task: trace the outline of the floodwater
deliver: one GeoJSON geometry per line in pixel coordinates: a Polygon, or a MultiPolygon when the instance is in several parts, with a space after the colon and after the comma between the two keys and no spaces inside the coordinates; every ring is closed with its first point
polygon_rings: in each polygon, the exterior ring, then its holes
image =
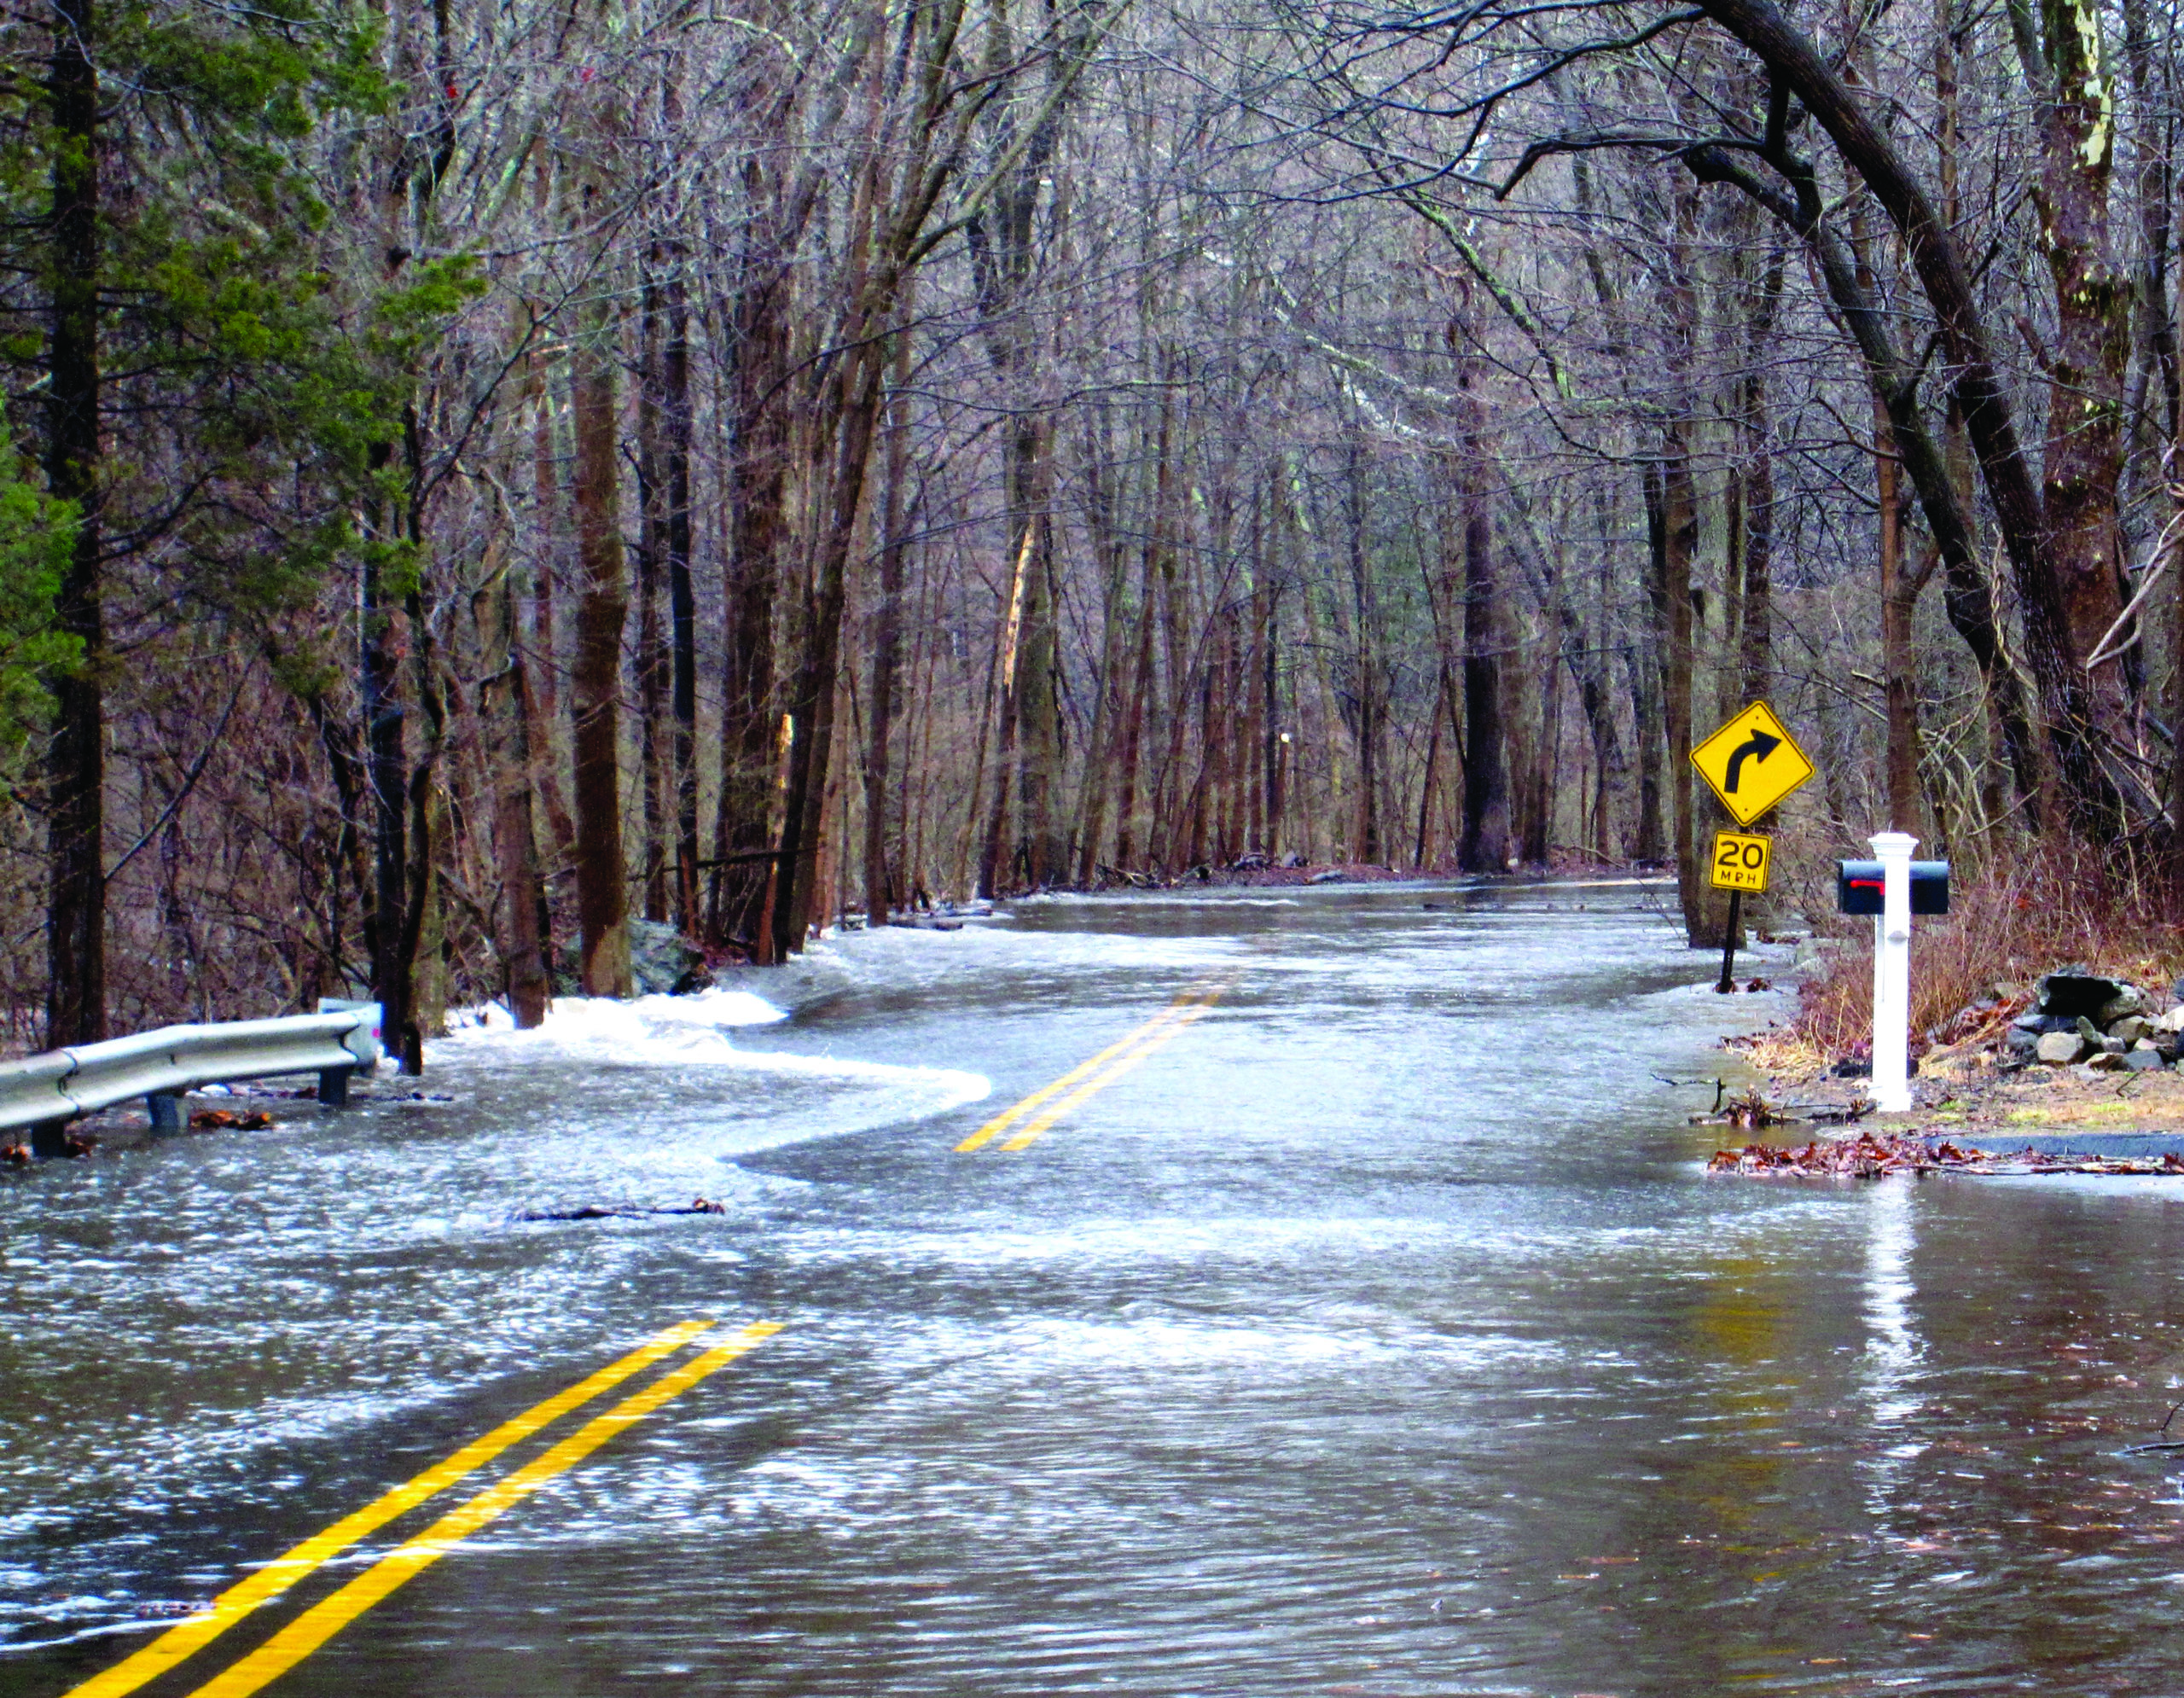
{"type": "MultiPolygon", "coordinates": [[[[543,1035],[467,1032],[434,1051],[422,1100],[328,1113],[285,1102],[278,1130],[199,1135],[1,1177],[0,1694],[58,1698],[274,1556],[680,1319],[783,1329],[555,1478],[282,1672],[266,1690],[293,1695],[1497,1694],[1916,1693],[2172,1694],[2184,1689],[2184,1459],[2138,1453],[2184,1388],[2184,1185],[2052,1179],[1752,1180],[1704,1174],[1716,1035],[1780,1011],[1771,996],[1718,999],[1647,890],[1599,885],[1475,890],[1399,886],[1033,902],[961,932],[851,936],[781,983],[792,1017],[764,1025],[748,996],[571,1009],[543,1035]],[[990,1116],[1131,1033],[1188,992],[1199,1015],[1021,1149],[953,1148],[990,1116]],[[526,1212],[688,1204],[702,1195],[723,1213],[526,1222],[526,1212]]],[[[559,1427],[344,1554],[144,1690],[190,1694],[439,1515],[561,1434],[559,1427]]]]}

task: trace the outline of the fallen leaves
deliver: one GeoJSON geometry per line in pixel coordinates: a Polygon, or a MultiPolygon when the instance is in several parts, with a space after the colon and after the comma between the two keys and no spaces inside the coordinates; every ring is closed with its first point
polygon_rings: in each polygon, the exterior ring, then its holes
{"type": "Polygon", "coordinates": [[[2184,1157],[2174,1153],[2135,1157],[2039,1152],[2028,1148],[2004,1154],[1943,1140],[1931,1144],[1919,1138],[1862,1131],[1856,1138],[1815,1141],[1794,1149],[1751,1143],[1739,1150],[1719,1150],[1708,1160],[1707,1172],[1765,1176],[1879,1178],[1892,1174],[1959,1172],[1978,1173],[2071,1173],[2149,1176],[2184,1175],[2184,1157]]]}
{"type": "Polygon", "coordinates": [[[264,1110],[244,1112],[224,1109],[210,1109],[193,1112],[189,1118],[189,1126],[193,1131],[238,1130],[255,1131],[270,1129],[276,1125],[270,1114],[264,1110]]]}

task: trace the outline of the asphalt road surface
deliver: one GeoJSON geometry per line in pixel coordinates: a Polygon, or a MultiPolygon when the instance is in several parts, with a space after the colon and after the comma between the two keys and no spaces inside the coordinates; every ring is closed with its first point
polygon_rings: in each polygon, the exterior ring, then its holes
{"type": "Polygon", "coordinates": [[[468,1031],[435,1050],[420,1101],[378,1100],[338,1116],[286,1102],[273,1131],[193,1134],[0,1177],[0,1245],[9,1313],[0,1372],[0,1694],[468,1698],[642,1695],[1275,1694],[2173,1693],[2184,1689],[2184,1462],[2141,1451],[2182,1391],[2184,1185],[2082,1180],[1784,1181],[1705,1175],[1716,1036],[1781,1012],[1768,996],[1721,999],[1648,889],[1605,882],[1485,890],[1395,886],[1028,903],[961,932],[851,936],[780,982],[793,1017],[761,1025],[748,996],[565,1008],[543,1034],[468,1031]]]}

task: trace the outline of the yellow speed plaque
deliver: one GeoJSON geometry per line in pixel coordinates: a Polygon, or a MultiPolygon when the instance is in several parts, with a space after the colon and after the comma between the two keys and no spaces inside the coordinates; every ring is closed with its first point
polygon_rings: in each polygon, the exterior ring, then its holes
{"type": "Polygon", "coordinates": [[[1771,840],[1768,836],[1719,831],[1715,837],[1709,881],[1716,888],[1763,893],[1767,888],[1771,840]]]}
{"type": "Polygon", "coordinates": [[[1814,776],[1815,768],[1764,701],[1754,702],[1691,751],[1693,763],[1739,824],[1748,825],[1814,776]]]}

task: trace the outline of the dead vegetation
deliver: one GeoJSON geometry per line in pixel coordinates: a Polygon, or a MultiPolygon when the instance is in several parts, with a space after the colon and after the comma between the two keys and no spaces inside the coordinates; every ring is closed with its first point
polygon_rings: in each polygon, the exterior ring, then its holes
{"type": "Polygon", "coordinates": [[[2005,1154],[1943,1139],[1931,1143],[1921,1137],[1862,1131],[1852,1138],[1812,1142],[1800,1148],[1786,1148],[1755,1143],[1716,1152],[1707,1163],[1709,1172],[1776,1177],[1843,1177],[1867,1179],[1902,1173],[1922,1174],[1943,1172],[1997,1174],[2084,1174],[2130,1176],[2169,1176],[2184,1174],[2184,1156],[2173,1152],[2146,1156],[2107,1156],[2075,1152],[2045,1152],[2026,1148],[2005,1154]]]}
{"type": "MultiPolygon", "coordinates": [[[[1913,928],[1913,1054],[1990,1045],[2026,1006],[2039,976],[2071,962],[2140,985],[2166,986],[2184,969],[2184,935],[2164,915],[2146,882],[2104,865],[2083,849],[2059,845],[1954,876],[1949,916],[1920,922],[1913,928]]],[[[1792,1021],[1740,1045],[1756,1067],[1788,1078],[1810,1078],[1844,1058],[1863,1055],[1870,1038],[1873,961],[1871,925],[1862,919],[1815,913],[1818,936],[1833,937],[1839,946],[1807,972],[1792,1021]]]]}

